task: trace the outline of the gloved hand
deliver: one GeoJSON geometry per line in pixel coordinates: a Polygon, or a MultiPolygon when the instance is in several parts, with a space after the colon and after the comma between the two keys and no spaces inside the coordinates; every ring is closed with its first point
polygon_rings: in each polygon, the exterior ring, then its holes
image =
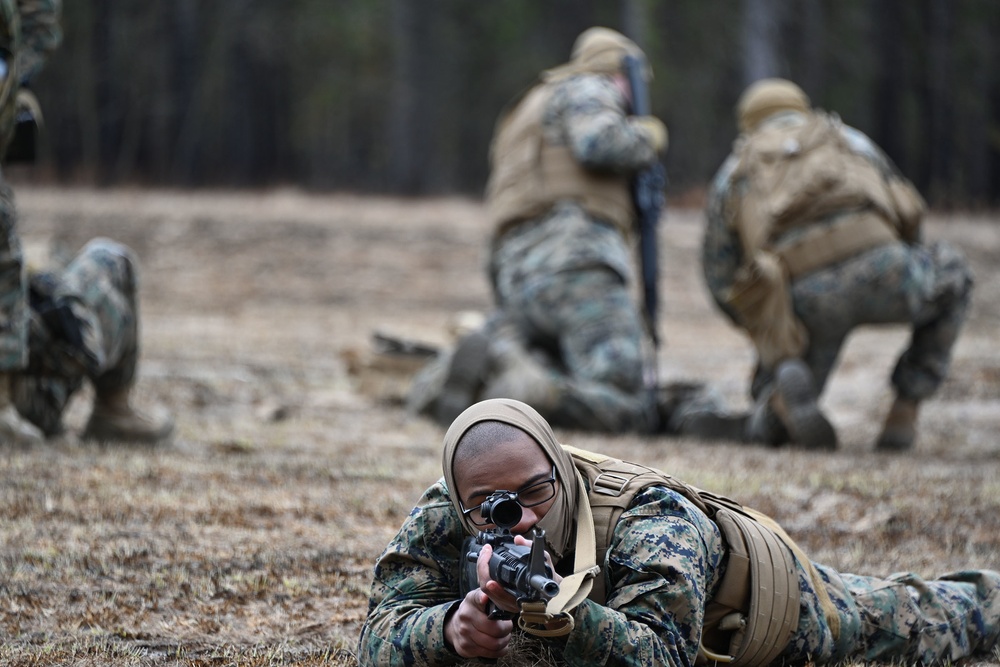
{"type": "Polygon", "coordinates": [[[664,152],[668,145],[668,130],[662,121],[656,117],[651,116],[636,116],[629,119],[633,125],[648,136],[655,149],[659,153],[664,152]]]}

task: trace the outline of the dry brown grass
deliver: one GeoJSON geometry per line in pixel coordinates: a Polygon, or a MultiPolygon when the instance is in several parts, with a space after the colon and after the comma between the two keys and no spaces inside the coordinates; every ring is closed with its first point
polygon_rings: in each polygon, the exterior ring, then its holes
{"type": "MultiPolygon", "coordinates": [[[[69,435],[31,451],[0,446],[0,665],[349,665],[366,606],[371,565],[423,489],[439,475],[441,428],[400,410],[398,373],[372,376],[370,336],[377,329],[438,344],[447,340],[447,320],[459,310],[486,308],[489,294],[481,271],[482,212],[475,202],[313,197],[285,190],[266,194],[67,190],[19,188],[23,235],[31,256],[73,251],[94,235],[106,235],[131,245],[143,259],[143,357],[139,401],[168,403],[178,417],[178,436],[173,446],[156,450],[102,448],[79,442],[74,434],[86,419],[88,395],[79,396],[68,414],[69,435]]],[[[931,575],[968,566],[1000,568],[1000,352],[995,337],[1000,318],[1000,235],[995,219],[935,218],[929,235],[951,239],[966,249],[977,271],[977,290],[969,325],[956,352],[953,376],[922,414],[922,436],[914,453],[898,457],[876,456],[870,446],[889,401],[886,377],[907,333],[896,327],[854,335],[824,401],[843,437],[837,453],[816,454],[686,440],[559,433],[573,444],[655,464],[694,484],[729,494],[778,518],[816,559],[847,571],[876,574],[908,569],[931,575]]],[[[665,347],[660,360],[665,378],[707,378],[735,408],[742,406],[751,357],[747,344],[709,305],[698,270],[699,215],[691,211],[671,211],[664,225],[665,347]]]]}

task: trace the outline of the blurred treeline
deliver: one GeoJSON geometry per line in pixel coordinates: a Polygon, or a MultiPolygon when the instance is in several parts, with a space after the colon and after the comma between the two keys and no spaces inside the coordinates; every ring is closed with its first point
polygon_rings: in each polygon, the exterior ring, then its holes
{"type": "Polygon", "coordinates": [[[268,0],[73,0],[64,6],[64,42],[35,83],[48,123],[41,165],[62,180],[190,186],[249,186],[292,183],[309,189],[404,194],[480,193],[487,177],[487,148],[496,116],[508,99],[530,83],[539,71],[567,60],[574,38],[590,25],[607,25],[628,34],[645,48],[654,68],[653,108],[671,127],[671,145],[667,159],[671,195],[702,190],[730,148],[735,132],[733,107],[744,86],[755,78],[779,74],[799,82],[816,105],[832,110],[876,139],[934,205],[972,207],[1000,204],[1000,3],[995,0],[268,0]]]}

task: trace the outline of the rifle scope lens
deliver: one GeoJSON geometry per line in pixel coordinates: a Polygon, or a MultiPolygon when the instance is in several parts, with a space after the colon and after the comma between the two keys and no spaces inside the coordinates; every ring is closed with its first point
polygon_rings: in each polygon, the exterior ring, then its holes
{"type": "Polygon", "coordinates": [[[480,507],[481,515],[487,523],[491,523],[501,528],[510,529],[517,525],[520,521],[522,516],[522,509],[516,498],[516,494],[508,492],[500,492],[489,496],[480,507]]]}

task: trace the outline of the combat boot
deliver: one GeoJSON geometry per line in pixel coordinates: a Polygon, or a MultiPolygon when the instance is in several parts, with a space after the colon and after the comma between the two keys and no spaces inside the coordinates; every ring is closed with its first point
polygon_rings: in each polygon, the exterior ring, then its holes
{"type": "Polygon", "coordinates": [[[494,330],[491,344],[490,377],[483,389],[481,398],[485,400],[495,398],[509,398],[523,402],[533,407],[544,415],[550,415],[558,406],[561,394],[557,377],[552,369],[542,360],[535,357],[523,343],[515,327],[509,323],[499,323],[494,330]]]}
{"type": "Polygon", "coordinates": [[[799,359],[790,359],[780,363],[775,373],[775,390],[770,401],[770,406],[787,430],[792,443],[806,449],[823,450],[834,450],[837,446],[837,437],[834,428],[823,414],[818,405],[818,394],[812,374],[806,363],[799,359]]]}
{"type": "Polygon", "coordinates": [[[483,326],[466,334],[459,339],[451,355],[440,392],[435,405],[435,419],[441,426],[448,426],[462,412],[476,402],[489,366],[489,353],[490,339],[487,327],[483,326]]]}
{"type": "Polygon", "coordinates": [[[497,398],[507,398],[517,400],[530,405],[543,415],[551,415],[558,405],[560,394],[556,378],[551,371],[525,353],[505,360],[498,372],[485,386],[482,393],[482,400],[497,398]]]}
{"type": "Polygon", "coordinates": [[[5,373],[0,373],[0,444],[30,445],[43,443],[45,439],[42,431],[22,417],[14,404],[12,397],[11,376],[5,373]]]}
{"type": "Polygon", "coordinates": [[[704,440],[721,440],[742,441],[746,432],[748,415],[730,414],[723,410],[721,398],[702,383],[675,382],[658,387],[656,391],[656,400],[661,432],[671,435],[687,436],[704,440]]]}
{"type": "Polygon", "coordinates": [[[904,398],[897,396],[894,401],[887,416],[881,433],[876,444],[876,450],[884,452],[899,452],[909,450],[913,445],[916,435],[916,425],[919,407],[919,401],[904,398]]]}
{"type": "Polygon", "coordinates": [[[174,425],[173,419],[167,414],[153,416],[137,410],[130,403],[128,390],[97,397],[90,417],[81,437],[85,440],[128,443],[157,444],[167,441],[173,435],[174,425]]]}

